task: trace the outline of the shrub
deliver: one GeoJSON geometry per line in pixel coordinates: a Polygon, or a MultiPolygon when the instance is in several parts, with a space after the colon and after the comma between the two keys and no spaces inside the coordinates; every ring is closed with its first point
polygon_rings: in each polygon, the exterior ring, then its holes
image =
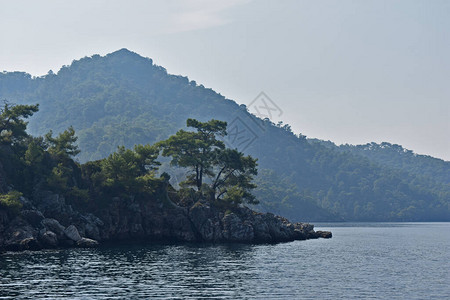
{"type": "Polygon", "coordinates": [[[12,190],[14,191],[11,191],[6,194],[1,194],[0,197],[0,206],[1,206],[14,213],[18,213],[21,209],[23,205],[20,201],[20,197],[22,196],[22,193],[12,190]]]}

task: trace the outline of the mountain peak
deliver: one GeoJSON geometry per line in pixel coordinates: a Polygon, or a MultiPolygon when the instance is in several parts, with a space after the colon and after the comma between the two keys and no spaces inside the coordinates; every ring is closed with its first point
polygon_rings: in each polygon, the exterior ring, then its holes
{"type": "Polygon", "coordinates": [[[123,48],[108,54],[103,57],[107,59],[111,59],[114,61],[119,61],[122,63],[127,62],[144,63],[148,63],[153,64],[153,60],[147,57],[144,57],[137,53],[130,50],[126,48],[123,48]]]}
{"type": "Polygon", "coordinates": [[[130,50],[126,48],[122,48],[122,49],[117,50],[111,53],[107,54],[107,56],[137,56],[142,57],[137,53],[130,50]]]}

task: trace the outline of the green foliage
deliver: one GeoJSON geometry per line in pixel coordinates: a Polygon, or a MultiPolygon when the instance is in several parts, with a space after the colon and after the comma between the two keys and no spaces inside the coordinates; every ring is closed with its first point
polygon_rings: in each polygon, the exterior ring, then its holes
{"type": "Polygon", "coordinates": [[[239,205],[245,202],[251,204],[258,203],[250,191],[256,187],[252,182],[253,176],[257,175],[256,160],[234,149],[226,149],[224,143],[217,138],[227,135],[226,131],[227,123],[216,120],[211,120],[207,122],[203,122],[193,119],[187,119],[187,126],[195,128],[197,132],[192,132],[181,130],[174,135],[163,141],[158,144],[162,149],[162,156],[172,156],[171,164],[177,166],[188,168],[190,171],[182,185],[187,186],[195,186],[198,192],[211,201],[218,200],[223,200],[228,203],[235,205],[239,205]],[[206,184],[206,176],[210,183],[206,184]]]}
{"type": "Polygon", "coordinates": [[[23,120],[26,119],[38,111],[38,105],[12,105],[6,102],[5,102],[3,107],[0,110],[0,144],[13,144],[18,142],[27,137],[26,128],[28,123],[23,120]]]}
{"type": "Polygon", "coordinates": [[[64,165],[63,163],[59,163],[59,164],[52,168],[51,172],[47,178],[47,183],[50,188],[60,193],[66,191],[69,186],[70,179],[72,178],[73,174],[73,169],[64,165]]]}
{"type": "Polygon", "coordinates": [[[42,140],[37,139],[35,140],[31,140],[29,143],[26,151],[24,157],[25,164],[28,166],[37,166],[41,165],[44,160],[45,156],[45,146],[42,145],[42,140]]]}
{"type": "Polygon", "coordinates": [[[187,184],[195,186],[200,191],[202,187],[204,176],[213,175],[212,170],[213,164],[217,155],[217,151],[225,148],[225,144],[216,137],[226,135],[226,129],[227,123],[216,120],[211,120],[207,122],[202,122],[192,119],[187,119],[187,126],[195,128],[197,132],[192,132],[183,130],[179,130],[176,134],[171,136],[167,140],[157,143],[162,149],[162,156],[172,156],[171,164],[175,166],[186,167],[190,169],[192,173],[187,176],[187,184]]]}
{"type": "Polygon", "coordinates": [[[22,203],[20,202],[20,198],[23,194],[19,192],[15,190],[11,191],[6,194],[0,194],[0,206],[5,208],[15,214],[19,212],[22,208],[22,203]]]}
{"type": "Polygon", "coordinates": [[[257,204],[258,202],[255,197],[251,192],[257,186],[252,182],[257,173],[257,160],[252,158],[251,156],[244,156],[244,154],[234,149],[224,149],[217,151],[214,161],[214,164],[217,171],[213,174],[213,178],[211,185],[211,189],[215,194],[216,198],[220,200],[223,195],[225,201],[237,205],[245,202],[251,204],[257,204]]]}
{"type": "Polygon", "coordinates": [[[145,191],[149,192],[153,190],[154,172],[160,163],[156,161],[159,151],[157,147],[149,145],[137,145],[133,150],[123,147],[119,147],[118,150],[107,158],[97,162],[92,162],[85,165],[85,172],[97,187],[106,187],[109,192],[127,192],[131,193],[145,191]]]}
{"type": "Polygon", "coordinates": [[[51,135],[53,135],[52,129],[45,135],[45,139],[49,146],[48,148],[48,152],[53,155],[61,159],[67,159],[71,157],[75,156],[81,152],[76,144],[75,144],[78,138],[75,135],[75,131],[71,125],[68,129],[61,133],[55,138],[51,135]]]}
{"type": "Polygon", "coordinates": [[[237,186],[231,186],[231,187],[227,189],[227,192],[223,200],[228,204],[232,206],[236,206],[242,203],[242,200],[245,196],[245,191],[241,188],[237,186]]]}

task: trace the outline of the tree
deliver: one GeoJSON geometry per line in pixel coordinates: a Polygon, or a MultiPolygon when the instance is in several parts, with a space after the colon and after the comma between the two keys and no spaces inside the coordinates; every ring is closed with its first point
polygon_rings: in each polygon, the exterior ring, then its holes
{"type": "Polygon", "coordinates": [[[210,186],[215,198],[219,200],[223,199],[236,205],[240,204],[244,201],[251,204],[257,204],[258,202],[250,191],[257,186],[252,182],[257,173],[257,160],[249,156],[244,156],[242,152],[240,152],[235,149],[224,149],[217,152],[217,155],[213,164],[216,168],[217,172],[210,186]]]}
{"type": "Polygon", "coordinates": [[[71,125],[68,129],[61,133],[55,138],[51,135],[54,135],[51,129],[45,136],[46,141],[49,145],[48,152],[53,155],[61,159],[66,159],[75,156],[81,152],[76,144],[75,144],[78,138],[75,135],[75,130],[71,125]]]}
{"type": "Polygon", "coordinates": [[[159,146],[163,149],[162,156],[172,156],[171,164],[174,165],[188,168],[190,173],[187,177],[185,184],[194,186],[211,201],[215,200],[228,202],[236,205],[240,204],[244,201],[248,203],[256,203],[255,198],[250,191],[256,187],[252,182],[253,176],[257,174],[256,164],[256,160],[249,156],[245,156],[240,152],[234,149],[226,149],[224,143],[217,138],[220,136],[225,136],[227,123],[222,121],[212,120],[203,123],[193,119],[187,119],[187,126],[195,128],[195,132],[181,130],[166,140],[159,143],[159,146]],[[205,184],[205,176],[209,179],[205,184]]]}
{"type": "Polygon", "coordinates": [[[31,116],[38,111],[38,105],[12,105],[5,101],[3,108],[0,109],[0,143],[10,145],[20,141],[27,137],[26,129],[28,122],[23,120],[31,116]]]}
{"type": "Polygon", "coordinates": [[[218,140],[216,136],[225,136],[227,123],[223,121],[219,121],[213,119],[207,122],[203,122],[193,119],[187,119],[187,126],[196,129],[196,132],[180,130],[174,135],[170,136],[167,140],[163,141],[157,144],[163,149],[162,156],[172,156],[171,165],[189,168],[192,172],[187,177],[186,184],[196,186],[199,192],[202,188],[203,181],[205,175],[212,175],[212,167],[218,150],[226,148],[223,141],[218,140]]]}
{"type": "Polygon", "coordinates": [[[153,173],[161,163],[156,161],[160,150],[157,147],[149,145],[137,145],[133,150],[123,147],[119,147],[117,151],[101,161],[101,175],[103,178],[105,185],[113,188],[124,189],[128,191],[138,191],[145,187],[153,177],[153,173]]]}

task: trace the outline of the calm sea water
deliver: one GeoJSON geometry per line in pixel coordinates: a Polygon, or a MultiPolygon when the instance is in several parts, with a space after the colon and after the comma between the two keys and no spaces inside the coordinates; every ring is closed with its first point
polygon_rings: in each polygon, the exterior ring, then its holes
{"type": "Polygon", "coordinates": [[[170,299],[267,299],[450,299],[450,223],[371,223],[343,224],[316,224],[317,229],[333,231],[333,239],[308,240],[274,245],[195,245],[191,244],[161,245],[139,245],[94,249],[76,249],[0,254],[0,299],[120,299],[135,298],[170,299]]]}

